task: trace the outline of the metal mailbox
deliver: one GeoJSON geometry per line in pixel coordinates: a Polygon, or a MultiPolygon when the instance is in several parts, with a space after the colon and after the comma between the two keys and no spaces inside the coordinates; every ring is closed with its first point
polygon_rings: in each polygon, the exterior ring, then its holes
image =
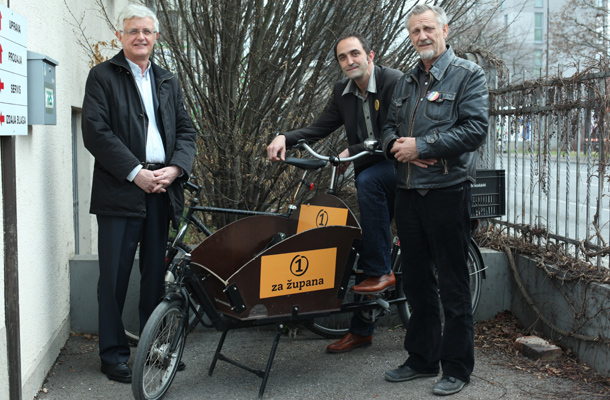
{"type": "Polygon", "coordinates": [[[55,125],[57,120],[56,111],[56,73],[55,69],[58,64],[58,62],[45,55],[29,51],[27,53],[28,107],[28,125],[55,125]]]}

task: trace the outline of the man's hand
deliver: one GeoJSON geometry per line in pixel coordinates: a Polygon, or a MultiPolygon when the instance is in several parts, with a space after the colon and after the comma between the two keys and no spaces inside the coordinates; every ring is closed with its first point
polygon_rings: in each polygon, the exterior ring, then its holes
{"type": "MultiPolygon", "coordinates": [[[[340,174],[344,174],[348,167],[350,163],[351,162],[342,162],[342,163],[338,165],[338,170],[340,174]]],[[[346,149],[342,151],[338,156],[339,159],[346,158],[350,156],[349,150],[347,149],[346,149]]]]}
{"type": "Polygon", "coordinates": [[[280,160],[285,161],[286,145],[286,137],[283,135],[279,135],[275,137],[275,138],[267,148],[267,152],[268,158],[272,161],[278,161],[280,160]]]}
{"type": "Polygon", "coordinates": [[[133,182],[145,192],[148,193],[152,193],[156,185],[153,181],[154,176],[153,171],[141,168],[133,180],[133,182]]]}
{"type": "Polygon", "coordinates": [[[153,171],[142,169],[140,170],[133,181],[140,188],[147,193],[162,193],[166,192],[166,189],[182,172],[180,168],[176,166],[170,166],[153,171]]]}
{"type": "Polygon", "coordinates": [[[419,159],[417,150],[416,141],[414,137],[399,137],[394,143],[390,151],[394,156],[396,160],[403,163],[410,162],[415,165],[419,167],[426,168],[431,165],[434,165],[437,161],[437,159],[419,159]]]}
{"type": "Polygon", "coordinates": [[[181,168],[174,166],[167,166],[167,167],[152,171],[155,177],[152,180],[156,185],[152,192],[155,193],[162,193],[166,192],[166,188],[179,176],[180,176],[182,172],[181,168]]]}

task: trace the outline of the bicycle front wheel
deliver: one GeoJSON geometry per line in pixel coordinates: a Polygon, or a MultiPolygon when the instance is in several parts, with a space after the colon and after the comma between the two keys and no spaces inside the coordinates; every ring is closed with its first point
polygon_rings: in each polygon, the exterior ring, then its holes
{"type": "MultiPolygon", "coordinates": [[[[348,333],[352,314],[346,313],[337,313],[339,314],[334,314],[327,317],[320,317],[312,320],[304,321],[303,324],[306,328],[316,334],[325,338],[334,339],[341,338],[348,333]]],[[[347,292],[345,301],[350,303],[355,301],[355,295],[348,290],[347,292]]],[[[349,281],[348,287],[355,285],[355,279],[353,274],[349,281]]]]}
{"type": "Polygon", "coordinates": [[[175,376],[183,352],[186,336],[182,303],[178,300],[171,301],[165,300],[157,306],[151,315],[140,338],[133,369],[132,392],[135,400],[156,400],[161,398],[168,390],[175,376]]]}

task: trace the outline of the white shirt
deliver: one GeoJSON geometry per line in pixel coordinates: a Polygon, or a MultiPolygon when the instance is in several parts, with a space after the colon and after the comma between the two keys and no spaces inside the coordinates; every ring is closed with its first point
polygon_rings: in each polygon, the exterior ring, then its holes
{"type": "MultiPolygon", "coordinates": [[[[165,163],[165,152],[161,135],[156,122],[153,98],[151,76],[150,72],[151,64],[150,62],[143,75],[140,66],[127,59],[129,65],[133,74],[146,112],[148,117],[148,123],[146,147],[146,162],[153,163],[165,163]]],[[[142,167],[141,165],[137,165],[127,178],[130,182],[133,180],[142,167]]]]}

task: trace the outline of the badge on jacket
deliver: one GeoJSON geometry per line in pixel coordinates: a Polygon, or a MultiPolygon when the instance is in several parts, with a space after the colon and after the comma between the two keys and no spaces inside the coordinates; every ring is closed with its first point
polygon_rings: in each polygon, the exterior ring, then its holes
{"type": "Polygon", "coordinates": [[[439,92],[433,91],[435,92],[430,92],[427,96],[427,100],[432,101],[436,101],[439,97],[439,92]]]}
{"type": "Polygon", "coordinates": [[[375,101],[375,110],[378,111],[380,106],[379,100],[377,98],[375,101]]]}

